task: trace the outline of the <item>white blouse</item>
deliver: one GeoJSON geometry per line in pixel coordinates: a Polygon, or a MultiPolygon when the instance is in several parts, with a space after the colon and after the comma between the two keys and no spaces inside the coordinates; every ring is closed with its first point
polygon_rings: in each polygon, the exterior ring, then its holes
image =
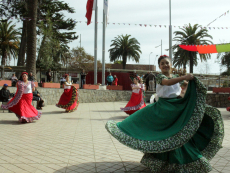
{"type": "Polygon", "coordinates": [[[161,98],[175,98],[179,96],[181,92],[181,88],[179,83],[177,83],[177,84],[169,86],[157,84],[156,87],[156,92],[158,97],[161,98]]]}
{"type": "Polygon", "coordinates": [[[134,87],[139,87],[140,89],[133,89],[132,92],[137,93],[139,93],[140,90],[141,89],[144,89],[144,84],[140,84],[136,85],[137,84],[131,84],[132,89],[134,87]]]}
{"type": "Polygon", "coordinates": [[[72,85],[71,81],[70,83],[66,82],[67,85],[64,85],[64,89],[71,89],[71,86],[66,86],[68,85],[72,85]]]}
{"type": "Polygon", "coordinates": [[[34,92],[32,91],[33,87],[32,89],[32,83],[29,81],[27,85],[24,83],[25,86],[27,86],[24,90],[24,92],[22,93],[27,94],[34,92]]]}
{"type": "MultiPolygon", "coordinates": [[[[181,92],[182,88],[181,90],[180,83],[177,83],[173,85],[169,86],[158,84],[161,83],[162,79],[167,78],[167,77],[161,74],[158,75],[160,76],[156,78],[158,78],[157,81],[156,89],[156,93],[159,98],[175,98],[179,96],[180,96],[181,92]]],[[[178,77],[177,75],[173,75],[173,78],[178,77]]]]}

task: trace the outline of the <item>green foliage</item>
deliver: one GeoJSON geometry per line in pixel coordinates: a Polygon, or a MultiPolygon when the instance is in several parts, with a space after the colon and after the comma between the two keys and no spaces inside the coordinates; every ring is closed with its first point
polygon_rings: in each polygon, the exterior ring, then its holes
{"type": "Polygon", "coordinates": [[[220,63],[222,66],[227,68],[227,70],[226,71],[222,73],[222,75],[226,75],[230,76],[230,52],[226,52],[224,53],[220,53],[217,55],[217,59],[220,59],[220,63]]]}
{"type": "MultiPolygon", "coordinates": [[[[61,44],[66,44],[78,38],[79,37],[75,36],[76,32],[72,32],[76,25],[76,23],[73,19],[69,18],[65,19],[64,11],[70,13],[75,13],[74,9],[70,7],[69,6],[68,4],[63,2],[64,1],[50,0],[43,0],[39,12],[38,10],[38,14],[39,18],[44,19],[50,18],[48,19],[51,20],[52,24],[53,35],[58,39],[61,44]]],[[[44,21],[42,21],[45,25],[47,22],[47,24],[51,21],[46,20],[44,21]]],[[[37,23],[41,23],[41,21],[37,21],[39,22],[37,23]]]]}
{"type": "Polygon", "coordinates": [[[12,21],[8,22],[8,21],[4,22],[0,22],[0,46],[2,59],[1,63],[2,65],[6,65],[5,63],[7,58],[10,58],[10,55],[14,56],[12,57],[17,57],[19,46],[19,39],[20,33],[15,29],[16,25],[11,25],[12,21]]]}
{"type": "MultiPolygon", "coordinates": [[[[190,24],[184,28],[179,28],[182,30],[180,31],[176,31],[174,32],[175,36],[173,40],[179,42],[179,44],[188,45],[199,45],[212,44],[212,43],[208,38],[212,39],[212,36],[208,34],[208,30],[206,29],[201,28],[201,26],[197,24],[196,24],[193,26],[190,24]]],[[[198,53],[196,52],[187,51],[180,48],[179,45],[175,45],[177,46],[173,46],[174,53],[173,54],[174,56],[173,61],[173,65],[180,68],[181,67],[185,68],[188,63],[189,60],[190,62],[190,73],[193,73],[193,65],[197,66],[198,64],[198,56],[197,58],[198,53]]],[[[200,54],[200,60],[202,61],[206,61],[211,57],[210,54],[200,54]]]]}
{"type": "Polygon", "coordinates": [[[123,61],[122,61],[116,60],[118,61],[114,61],[114,64],[123,64],[123,61]]]}
{"type": "Polygon", "coordinates": [[[229,87],[229,81],[225,80],[223,84],[223,87],[229,87]]]}
{"type": "Polygon", "coordinates": [[[109,49],[110,55],[110,61],[113,62],[118,61],[116,60],[122,59],[123,64],[123,68],[124,70],[128,59],[130,60],[130,59],[136,62],[139,62],[141,52],[140,47],[140,43],[135,38],[131,38],[130,39],[131,35],[123,35],[119,36],[114,38],[116,39],[112,40],[111,48],[109,49]]]}

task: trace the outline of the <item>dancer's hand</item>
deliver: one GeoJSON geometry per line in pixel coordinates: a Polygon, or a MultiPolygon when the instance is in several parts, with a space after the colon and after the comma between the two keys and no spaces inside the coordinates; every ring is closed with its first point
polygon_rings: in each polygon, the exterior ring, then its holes
{"type": "Polygon", "coordinates": [[[185,76],[185,80],[189,81],[194,79],[194,76],[191,74],[189,74],[185,76]]]}

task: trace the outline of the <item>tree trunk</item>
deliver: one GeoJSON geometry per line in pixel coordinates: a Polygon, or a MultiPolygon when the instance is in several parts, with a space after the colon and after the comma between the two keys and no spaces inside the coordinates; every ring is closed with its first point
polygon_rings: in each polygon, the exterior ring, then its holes
{"type": "Polygon", "coordinates": [[[193,73],[193,54],[190,54],[190,73],[193,73]]]}
{"type": "Polygon", "coordinates": [[[22,34],[20,47],[19,51],[18,60],[17,66],[25,66],[25,55],[26,51],[27,37],[27,22],[25,19],[23,22],[22,34]]]}
{"type": "Polygon", "coordinates": [[[123,69],[127,68],[126,67],[127,60],[127,56],[124,56],[123,59],[123,63],[122,61],[123,65],[123,69]]]}
{"type": "Polygon", "coordinates": [[[38,0],[28,0],[28,17],[30,18],[28,22],[27,33],[27,61],[26,66],[27,72],[32,72],[34,76],[36,82],[36,39],[37,34],[36,32],[36,28],[37,12],[38,0]]]}
{"type": "Polygon", "coordinates": [[[7,54],[4,48],[2,50],[2,56],[1,65],[4,65],[5,67],[6,63],[7,54]]]}

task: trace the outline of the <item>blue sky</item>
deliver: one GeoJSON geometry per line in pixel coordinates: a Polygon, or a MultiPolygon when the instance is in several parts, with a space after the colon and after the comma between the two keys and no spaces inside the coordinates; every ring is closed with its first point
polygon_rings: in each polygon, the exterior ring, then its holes
{"type": "MultiPolygon", "coordinates": [[[[141,27],[139,25],[135,26],[135,24],[169,25],[169,0],[111,0],[109,2],[109,24],[106,31],[106,63],[109,63],[109,55],[108,50],[110,47],[111,41],[117,36],[123,34],[129,34],[140,42],[142,53],[141,55],[140,64],[149,64],[149,56],[150,52],[153,52],[150,57],[151,64],[155,62],[156,55],[161,55],[161,48],[154,48],[159,45],[162,38],[163,44],[163,54],[169,54],[164,50],[169,48],[169,34],[168,27],[141,27]],[[131,23],[130,27],[127,23],[131,23]],[[114,26],[112,23],[116,23],[114,26]],[[120,25],[116,24],[121,23],[120,25]]],[[[230,10],[230,1],[228,0],[184,0],[172,0],[172,26],[183,26],[190,23],[192,24],[198,24],[205,26],[225,12],[230,10]]],[[[77,21],[85,21],[81,23],[78,23],[74,31],[79,35],[81,34],[82,41],[81,44],[89,54],[94,55],[94,23],[87,26],[85,22],[86,6],[87,0],[63,0],[76,10],[76,14],[66,14],[67,17],[71,17],[77,21]]],[[[213,36],[213,44],[230,43],[230,29],[210,29],[209,34],[213,36]]],[[[220,73],[220,66],[215,62],[217,54],[213,54],[211,59],[206,63],[201,64],[197,67],[195,67],[195,73],[199,73],[204,70],[204,68],[209,67],[208,73],[220,73]]],[[[230,13],[220,18],[209,26],[211,27],[230,27],[229,18],[230,20],[230,13]]],[[[98,59],[102,59],[102,24],[98,23],[98,59]]],[[[98,18],[98,22],[102,22],[103,0],[98,0],[98,7],[99,11],[98,18]]],[[[68,45],[72,48],[80,45],[79,40],[76,40],[68,45]]],[[[173,28],[173,32],[180,29],[177,27],[173,28]]],[[[91,20],[94,21],[94,13],[91,20]]],[[[130,64],[135,62],[128,61],[130,64]]]]}

